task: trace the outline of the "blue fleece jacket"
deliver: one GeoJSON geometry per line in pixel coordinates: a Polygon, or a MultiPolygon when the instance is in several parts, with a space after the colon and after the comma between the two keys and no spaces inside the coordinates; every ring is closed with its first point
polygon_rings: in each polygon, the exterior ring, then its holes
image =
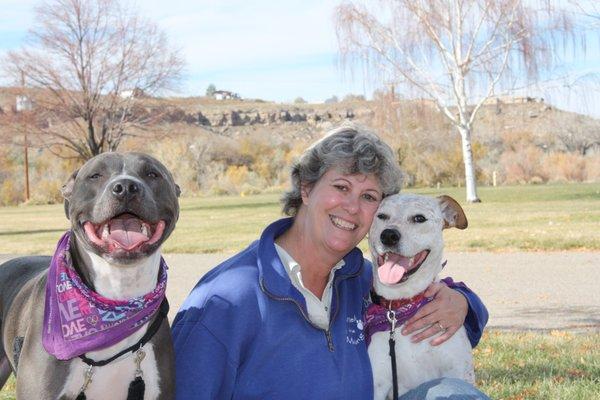
{"type": "MultiPolygon", "coordinates": [[[[345,265],[334,274],[330,324],[326,331],[310,323],[303,296],[293,285],[275,250],[274,239],[291,226],[292,219],[282,219],[267,227],[259,240],[237,255],[213,269],[201,279],[182,306],[173,323],[173,334],[176,362],[176,398],[180,400],[205,399],[367,399],[373,397],[372,374],[362,329],[362,316],[367,304],[372,277],[370,264],[364,259],[360,250],[354,249],[344,257],[345,265]]],[[[487,311],[476,295],[466,288],[456,288],[465,294],[471,307],[465,323],[472,345],[478,341],[487,319],[487,311]]]]}

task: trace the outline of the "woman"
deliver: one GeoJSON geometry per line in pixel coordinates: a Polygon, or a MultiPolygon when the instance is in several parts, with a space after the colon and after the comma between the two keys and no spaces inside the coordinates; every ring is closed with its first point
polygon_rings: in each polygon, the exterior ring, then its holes
{"type": "MultiPolygon", "coordinates": [[[[362,315],[368,300],[371,283],[371,266],[356,246],[366,235],[382,197],[398,192],[400,188],[400,174],[391,149],[374,135],[355,128],[343,127],[332,132],[309,148],[292,170],[292,190],[285,194],[283,211],[292,217],[276,221],[266,228],[258,241],[206,274],[192,291],[174,320],[173,331],[176,360],[176,398],[183,399],[368,399],[373,397],[371,369],[362,332],[362,315]]],[[[408,332],[421,327],[433,318],[452,333],[467,319],[466,326],[471,342],[477,344],[488,314],[476,295],[465,288],[451,289],[442,284],[436,284],[428,289],[437,298],[412,319],[408,332]]],[[[439,331],[429,329],[415,340],[421,340],[439,331]]]]}

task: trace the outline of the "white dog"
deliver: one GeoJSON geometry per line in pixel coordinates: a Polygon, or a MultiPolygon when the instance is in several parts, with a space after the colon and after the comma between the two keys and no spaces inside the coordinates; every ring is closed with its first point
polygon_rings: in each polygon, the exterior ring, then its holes
{"type": "MultiPolygon", "coordinates": [[[[433,346],[426,341],[411,343],[410,337],[400,334],[404,321],[414,314],[419,307],[429,301],[422,294],[431,283],[435,281],[442,268],[443,240],[442,229],[450,227],[467,228],[467,221],[461,206],[447,195],[436,198],[408,194],[390,196],[381,203],[369,233],[369,243],[373,261],[374,291],[383,301],[378,305],[371,305],[366,319],[370,342],[368,350],[373,369],[375,400],[380,400],[392,397],[393,380],[390,353],[391,320],[395,319],[395,355],[399,396],[427,381],[443,377],[459,378],[474,384],[474,375],[471,348],[465,329],[461,327],[449,340],[438,346],[433,346]]],[[[440,334],[445,330],[440,326],[440,334]]]]}

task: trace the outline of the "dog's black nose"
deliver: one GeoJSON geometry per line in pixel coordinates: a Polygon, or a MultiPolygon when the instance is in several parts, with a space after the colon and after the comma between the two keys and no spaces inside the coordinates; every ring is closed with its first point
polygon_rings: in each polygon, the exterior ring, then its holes
{"type": "Polygon", "coordinates": [[[122,199],[135,196],[140,192],[140,187],[135,181],[127,179],[122,179],[113,183],[112,190],[113,195],[118,198],[122,199]]]}
{"type": "Polygon", "coordinates": [[[382,243],[387,246],[391,246],[396,245],[399,241],[401,236],[399,232],[397,230],[393,229],[386,229],[381,232],[380,238],[382,243]]]}

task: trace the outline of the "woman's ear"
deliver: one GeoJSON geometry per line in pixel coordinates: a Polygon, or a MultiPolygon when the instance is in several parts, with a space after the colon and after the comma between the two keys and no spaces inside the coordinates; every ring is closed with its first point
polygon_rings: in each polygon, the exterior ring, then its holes
{"type": "Polygon", "coordinates": [[[303,204],[307,204],[309,195],[311,190],[312,186],[306,183],[302,183],[301,182],[300,187],[301,196],[303,204]]]}

